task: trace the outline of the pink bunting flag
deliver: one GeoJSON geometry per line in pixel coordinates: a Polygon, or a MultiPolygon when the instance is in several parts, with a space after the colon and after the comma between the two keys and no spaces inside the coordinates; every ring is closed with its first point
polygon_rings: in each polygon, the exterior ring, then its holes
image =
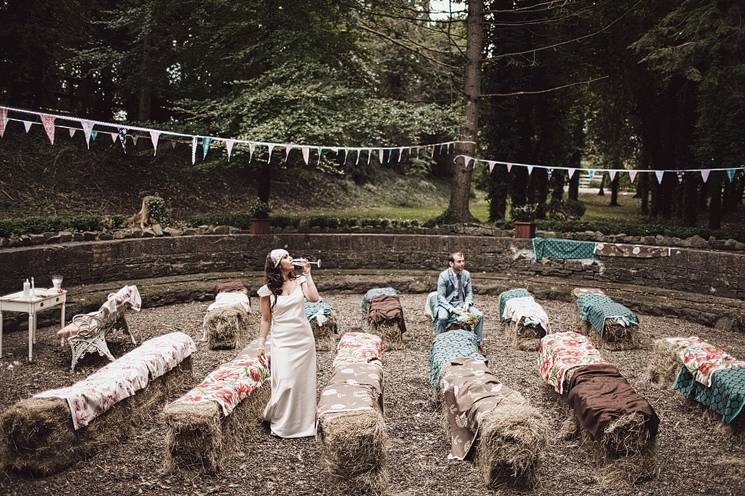
{"type": "Polygon", "coordinates": [[[0,108],[0,138],[2,138],[4,134],[7,123],[7,109],[5,108],[0,108]]]}
{"type": "Polygon", "coordinates": [[[28,133],[33,123],[29,121],[23,121],[24,129],[25,127],[25,132],[28,133]]]}
{"type": "Polygon", "coordinates": [[[307,146],[303,146],[301,150],[303,159],[306,166],[307,164],[308,166],[309,158],[309,147],[307,146]]]}
{"type": "Polygon", "coordinates": [[[227,152],[228,157],[228,161],[230,161],[232,153],[233,148],[235,143],[235,141],[231,139],[225,140],[225,144],[227,152]]]}
{"type": "Polygon", "coordinates": [[[617,174],[617,171],[615,170],[609,170],[608,172],[611,183],[615,178],[617,174]]]}
{"type": "Polygon", "coordinates": [[[494,161],[488,161],[488,166],[490,174],[493,170],[495,166],[496,162],[494,161]]]}
{"type": "Polygon", "coordinates": [[[532,165],[528,165],[527,168],[529,177],[531,175],[533,170],[533,166],[532,165]]]}
{"type": "Polygon", "coordinates": [[[631,183],[634,183],[637,173],[637,171],[635,170],[629,170],[628,173],[631,183]]]}
{"type": "Polygon", "coordinates": [[[661,184],[663,179],[664,173],[666,171],[655,171],[655,174],[658,184],[661,184]]]}
{"type": "Polygon", "coordinates": [[[508,173],[511,172],[511,167],[512,169],[513,164],[509,163],[507,163],[506,166],[508,173]]]}
{"type": "Polygon", "coordinates": [[[158,155],[157,154],[157,151],[160,134],[161,134],[160,131],[154,130],[150,130],[149,132],[154,151],[154,156],[158,155]]]}
{"type": "Polygon", "coordinates": [[[197,137],[193,135],[192,140],[192,155],[191,153],[192,159],[192,165],[194,165],[196,161],[197,143],[197,137]]]}
{"type": "Polygon", "coordinates": [[[69,136],[70,138],[74,137],[75,134],[77,130],[76,128],[69,128],[68,130],[69,136]]]}
{"type": "Polygon", "coordinates": [[[50,115],[42,114],[41,113],[40,117],[42,125],[52,145],[54,144],[55,128],[54,124],[55,120],[55,117],[50,115]]]}
{"type": "Polygon", "coordinates": [[[706,183],[709,177],[711,170],[709,169],[702,169],[701,172],[701,176],[704,183],[706,183]]]}
{"type": "Polygon", "coordinates": [[[90,121],[82,120],[81,119],[81,124],[84,134],[86,141],[87,147],[89,148],[90,147],[90,143],[92,132],[93,126],[94,128],[94,123],[90,121]]]}

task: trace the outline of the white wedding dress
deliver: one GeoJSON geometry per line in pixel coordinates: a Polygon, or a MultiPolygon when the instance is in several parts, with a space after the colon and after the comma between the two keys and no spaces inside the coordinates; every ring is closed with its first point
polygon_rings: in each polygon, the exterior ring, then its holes
{"type": "Polygon", "coordinates": [[[316,356],[314,339],[311,327],[305,316],[304,305],[304,297],[301,284],[305,283],[305,277],[301,276],[296,280],[297,285],[289,295],[274,296],[266,285],[261,287],[258,291],[259,296],[270,296],[270,305],[277,300],[272,309],[272,324],[270,334],[271,378],[271,397],[264,413],[264,418],[271,423],[271,433],[284,438],[292,438],[314,436],[316,421],[316,356]]]}

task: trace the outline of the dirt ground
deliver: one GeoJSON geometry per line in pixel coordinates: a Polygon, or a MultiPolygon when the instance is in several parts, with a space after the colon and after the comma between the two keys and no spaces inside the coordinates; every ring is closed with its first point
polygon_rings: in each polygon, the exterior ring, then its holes
{"type": "MultiPolygon", "coordinates": [[[[536,364],[537,353],[513,350],[498,321],[498,298],[480,295],[475,302],[485,313],[485,349],[498,380],[523,393],[549,421],[549,442],[543,453],[537,486],[525,493],[506,488],[493,494],[651,495],[678,494],[742,495],[745,472],[745,441],[735,439],[718,426],[718,420],[674,391],[657,389],[643,378],[654,336],[697,335],[720,346],[735,356],[745,357],[745,335],[725,332],[675,319],[641,316],[644,348],[630,351],[603,352],[605,358],[618,366],[637,391],[649,400],[661,419],[656,453],[660,472],[656,478],[633,485],[615,482],[607,477],[608,468],[595,465],[588,450],[576,441],[560,441],[557,436],[566,415],[555,393],[541,381],[536,364]]],[[[0,494],[32,496],[46,494],[158,494],[167,495],[248,494],[284,494],[291,495],[329,493],[332,489],[319,464],[319,450],[315,439],[283,440],[266,434],[230,457],[221,475],[211,478],[192,472],[168,475],[163,472],[165,426],[156,410],[149,425],[134,436],[54,476],[27,480],[0,471],[0,494]]],[[[469,462],[447,461],[449,445],[441,424],[440,412],[430,400],[427,360],[433,334],[423,312],[425,294],[401,296],[408,328],[404,350],[387,352],[385,362],[385,416],[390,442],[387,449],[390,473],[389,495],[471,495],[491,493],[480,485],[475,467],[469,462]]],[[[4,335],[4,356],[0,361],[0,411],[42,390],[70,385],[106,363],[101,359],[89,360],[76,373],[69,373],[69,349],[63,349],[53,337],[53,328],[40,329],[33,364],[26,361],[26,333],[17,332],[4,335]]],[[[237,351],[210,351],[199,341],[206,302],[146,309],[129,317],[130,325],[140,341],[178,328],[192,336],[199,347],[194,357],[195,383],[219,364],[232,358],[237,351]]],[[[323,294],[338,313],[342,329],[359,325],[359,294],[323,294]]],[[[575,329],[575,305],[542,300],[556,332],[575,329]]],[[[333,352],[318,352],[318,391],[329,377],[333,352]]],[[[110,347],[117,357],[133,347],[124,338],[110,347]]]]}

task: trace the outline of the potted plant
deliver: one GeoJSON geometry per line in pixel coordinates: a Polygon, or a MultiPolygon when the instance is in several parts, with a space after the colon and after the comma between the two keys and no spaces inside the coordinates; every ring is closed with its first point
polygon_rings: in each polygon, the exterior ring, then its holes
{"type": "Polygon", "coordinates": [[[253,234],[270,234],[270,228],[269,213],[271,212],[271,208],[268,203],[257,198],[249,203],[247,207],[248,214],[251,218],[250,223],[250,232],[253,234]]]}
{"type": "Polygon", "coordinates": [[[521,206],[513,207],[511,213],[515,228],[515,236],[518,238],[531,238],[535,237],[536,227],[534,222],[538,206],[537,204],[526,204],[521,206]]]}

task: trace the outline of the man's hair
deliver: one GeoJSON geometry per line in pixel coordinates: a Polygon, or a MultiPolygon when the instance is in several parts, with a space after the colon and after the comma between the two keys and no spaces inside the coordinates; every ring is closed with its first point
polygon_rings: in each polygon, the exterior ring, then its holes
{"type": "Polygon", "coordinates": [[[464,256],[462,252],[458,251],[450,254],[448,260],[449,263],[454,263],[456,255],[457,256],[461,256],[459,257],[464,258],[464,256]]]}

